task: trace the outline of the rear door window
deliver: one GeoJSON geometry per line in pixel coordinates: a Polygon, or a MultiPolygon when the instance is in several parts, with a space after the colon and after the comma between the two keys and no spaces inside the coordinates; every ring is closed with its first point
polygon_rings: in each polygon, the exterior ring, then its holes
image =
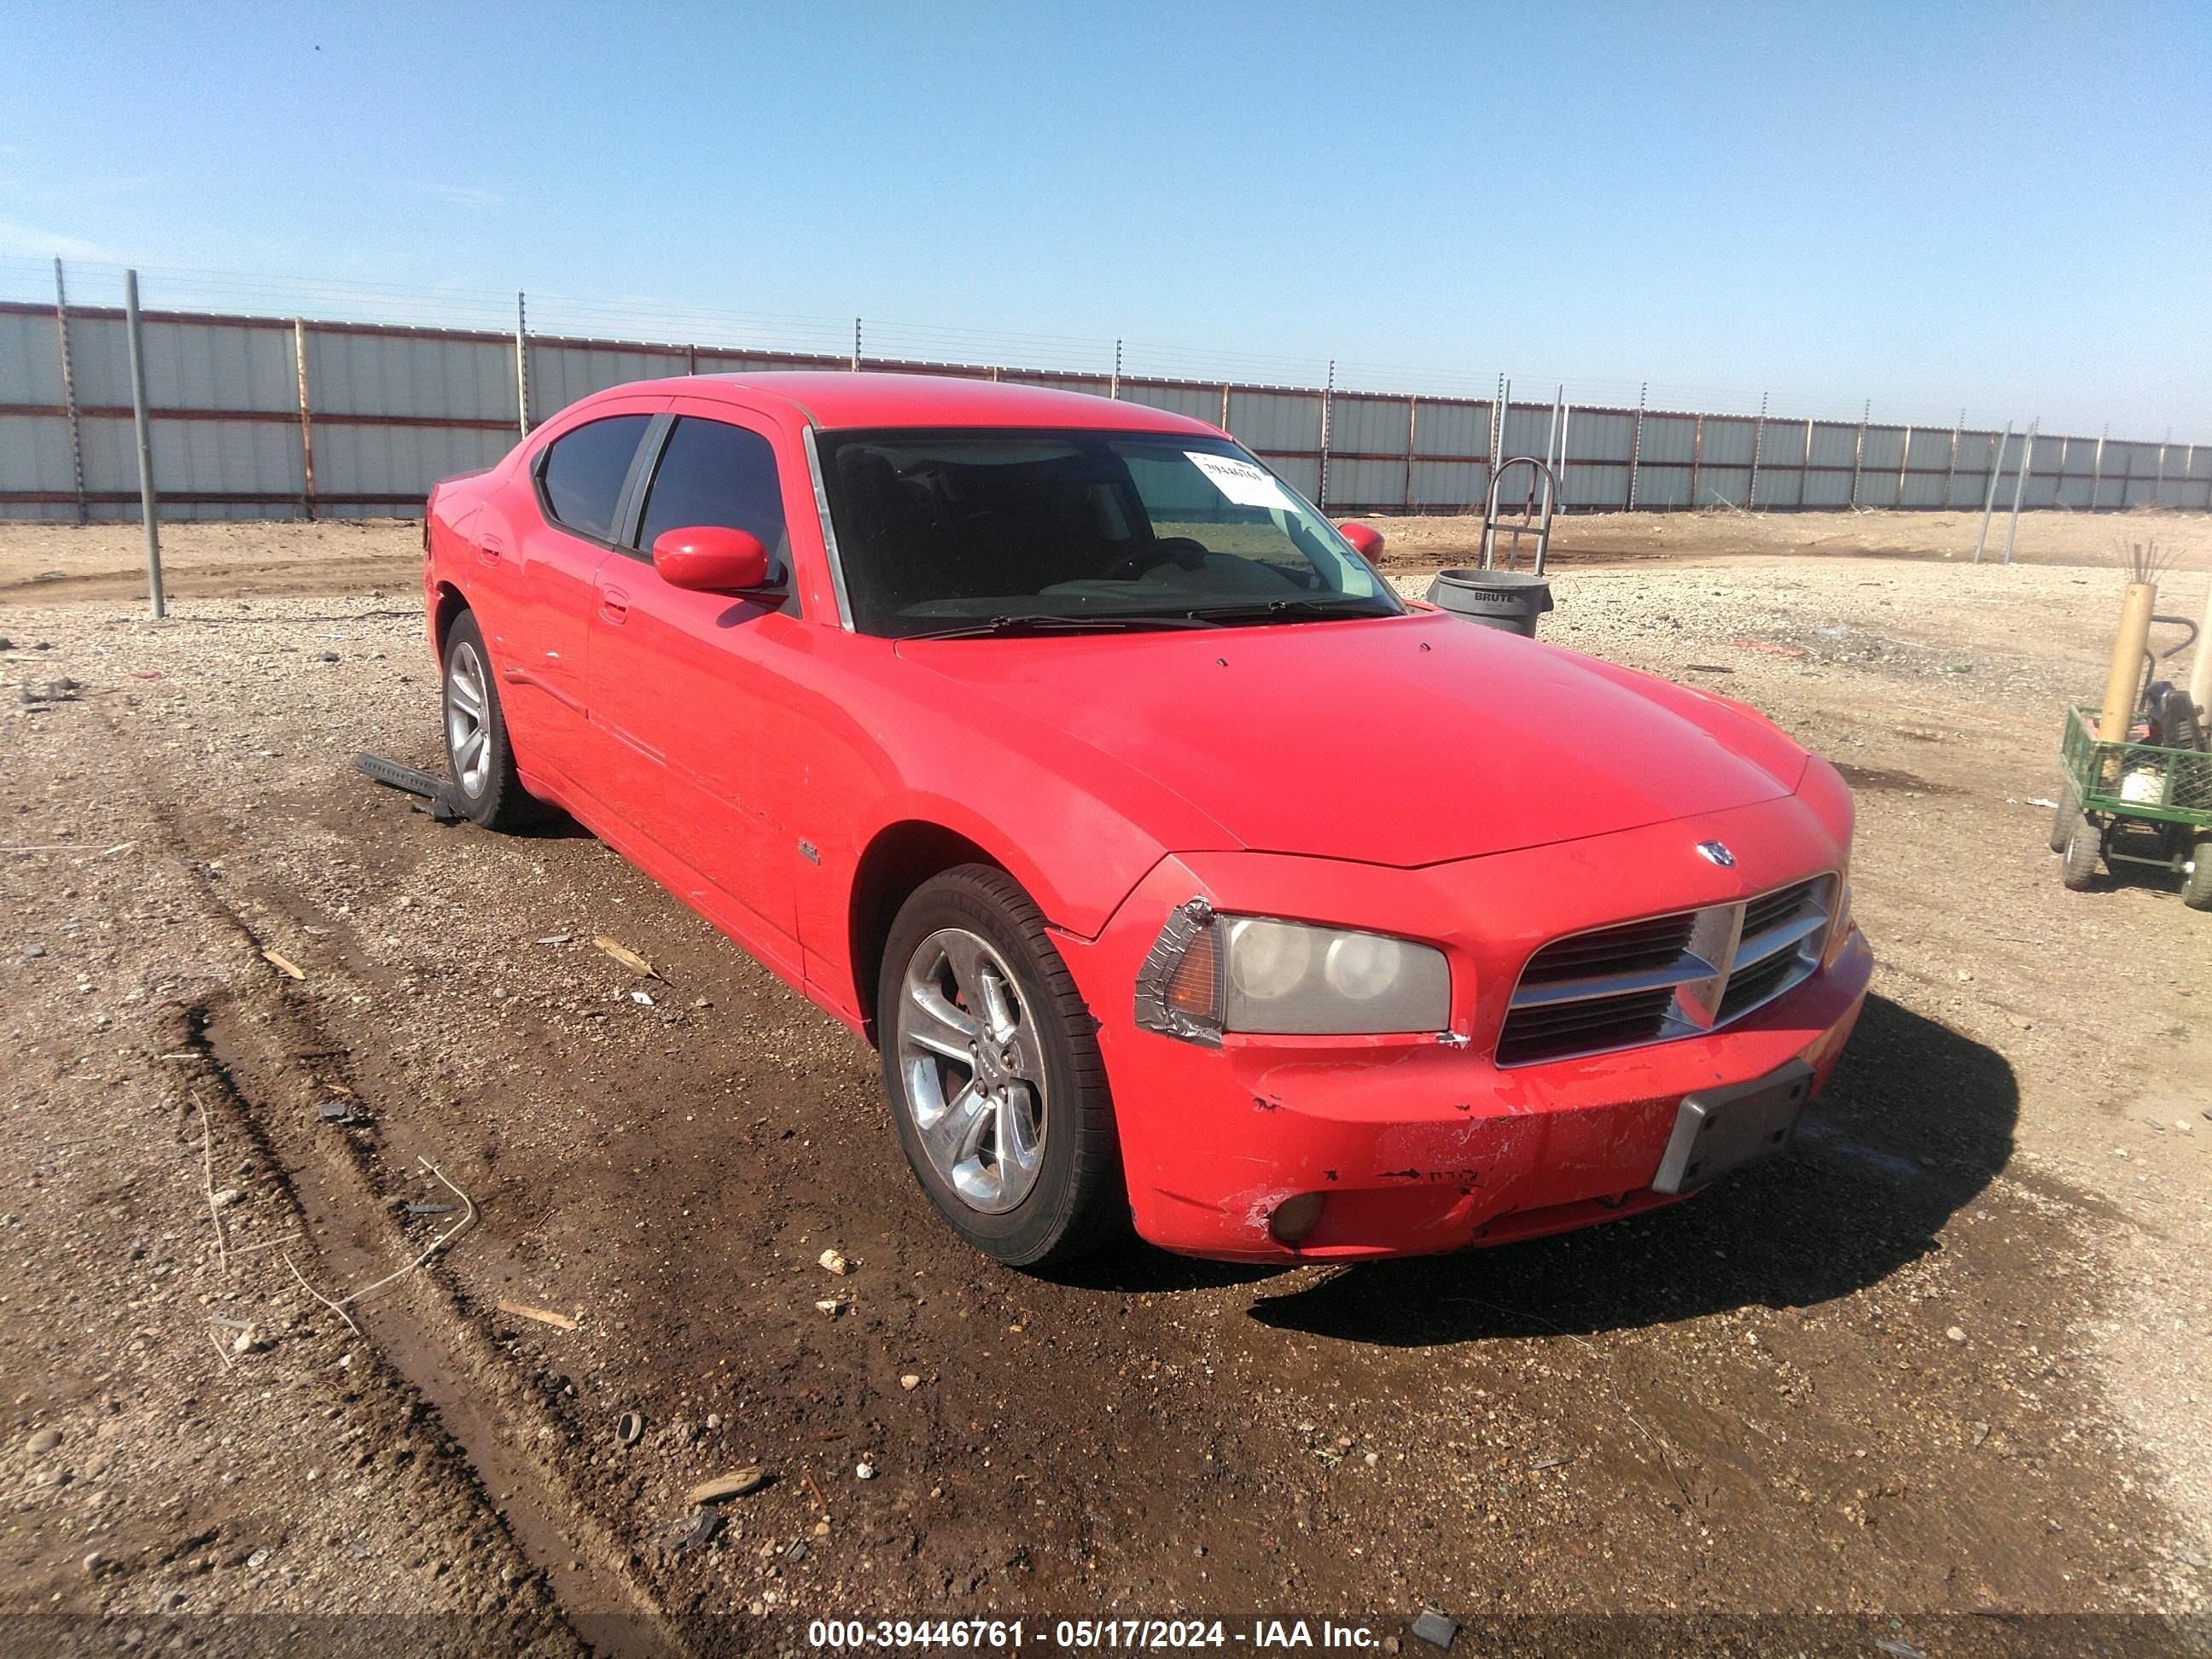
{"type": "Polygon", "coordinates": [[[544,503],[549,516],[565,527],[603,542],[612,538],[623,484],[651,416],[641,414],[613,416],[583,425],[562,435],[550,445],[540,470],[544,503]]]}
{"type": "Polygon", "coordinates": [[[707,525],[748,531],[761,541],[779,572],[786,568],[786,530],[781,485],[773,447],[766,437],[747,428],[706,418],[686,416],[677,419],[663,449],[648,488],[637,538],[639,549],[648,556],[657,537],[672,530],[707,525]]]}

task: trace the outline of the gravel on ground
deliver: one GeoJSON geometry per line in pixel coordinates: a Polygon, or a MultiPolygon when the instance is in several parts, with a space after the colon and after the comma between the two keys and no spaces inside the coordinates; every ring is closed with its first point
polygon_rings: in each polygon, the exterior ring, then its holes
{"type": "MultiPolygon", "coordinates": [[[[2212,925],[2155,879],[2064,893],[2045,843],[2062,707],[2098,691],[2120,581],[2108,562],[1982,568],[1844,551],[1562,565],[1545,638],[1752,703],[1844,767],[1860,803],[1854,902],[1881,962],[1863,1029],[1791,1153],[1673,1209],[1569,1237],[1425,1261],[1267,1273],[1127,1250],[1053,1279],[1000,1272],[953,1244],[899,1163],[872,1054],[596,842],[569,826],[509,839],[440,823],[349,769],[356,749],[434,765],[436,688],[412,580],[371,548],[287,597],[181,592],[168,622],[95,586],[1,611],[0,1163],[11,1175],[0,1224],[0,1607],[129,1619],[167,1612],[431,1611],[560,1649],[586,1613],[1136,1613],[1272,1610],[1897,1613],[2069,1613],[2203,1617],[2212,1578],[2212,1442],[2205,1386],[2212,925]],[[764,1479],[700,1516],[691,1489],[753,1465],[764,1479]],[[472,1225],[385,1288],[330,1306],[416,1261],[473,1208],[472,1225]],[[604,933],[652,961],[653,981],[592,945],[604,933]]],[[[312,564],[326,533],[256,527],[267,561],[312,564]]],[[[2207,579],[2189,569],[2168,587],[2193,612],[2207,579]]]]}

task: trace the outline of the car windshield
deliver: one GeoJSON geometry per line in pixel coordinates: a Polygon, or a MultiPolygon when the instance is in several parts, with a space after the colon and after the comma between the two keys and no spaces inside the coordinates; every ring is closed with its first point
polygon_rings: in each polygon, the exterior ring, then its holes
{"type": "Polygon", "coordinates": [[[1316,621],[1402,613],[1389,587],[1328,523],[1233,442],[1199,436],[1085,431],[971,430],[821,433],[817,440],[846,590],[856,628],[882,636],[1079,629],[1092,621],[1103,632],[1145,627],[1316,621]]]}

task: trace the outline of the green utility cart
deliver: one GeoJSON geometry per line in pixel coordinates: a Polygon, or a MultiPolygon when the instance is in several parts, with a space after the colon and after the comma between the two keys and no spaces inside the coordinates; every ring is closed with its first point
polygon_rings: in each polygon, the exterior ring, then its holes
{"type": "Polygon", "coordinates": [[[2078,704],[2069,709],[2060,749],[2066,779],[2055,812],[2050,845],[2063,856],[2062,881],[2069,890],[2082,890],[2094,885],[2100,860],[2108,868],[2124,864],[2165,869],[2184,877],[2183,899],[2192,908],[2212,911],[2212,751],[2129,741],[2101,742],[2097,736],[2100,710],[2078,704]]]}

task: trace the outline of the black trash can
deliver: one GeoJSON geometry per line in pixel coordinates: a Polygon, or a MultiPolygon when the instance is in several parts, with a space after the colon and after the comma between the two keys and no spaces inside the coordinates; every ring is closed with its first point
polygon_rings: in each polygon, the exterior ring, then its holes
{"type": "Polygon", "coordinates": [[[1534,638],[1540,617],[1554,608],[1547,579],[1533,574],[1478,569],[1443,570],[1433,580],[1426,596],[1431,605],[1484,625],[1534,638]]]}

